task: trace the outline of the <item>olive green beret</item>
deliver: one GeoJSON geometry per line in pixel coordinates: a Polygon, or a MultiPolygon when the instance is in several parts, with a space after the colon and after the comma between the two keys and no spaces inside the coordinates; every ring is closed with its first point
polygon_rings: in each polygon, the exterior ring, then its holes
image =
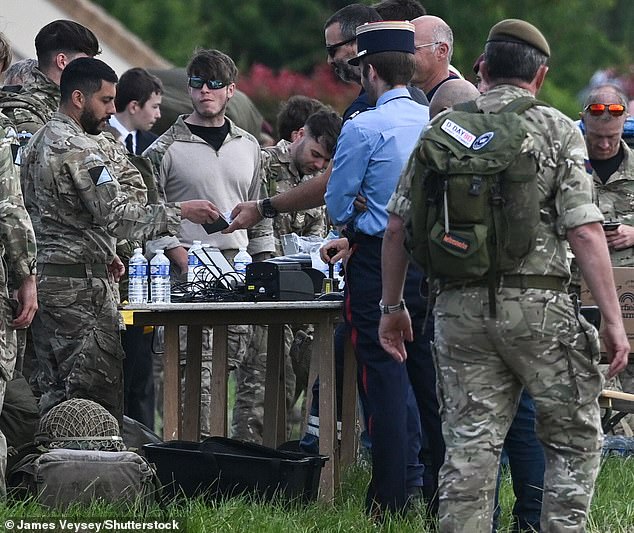
{"type": "Polygon", "coordinates": [[[550,48],[548,42],[539,29],[525,21],[517,19],[507,19],[499,22],[492,27],[488,37],[487,42],[516,42],[526,44],[538,50],[550,58],[550,48]]]}

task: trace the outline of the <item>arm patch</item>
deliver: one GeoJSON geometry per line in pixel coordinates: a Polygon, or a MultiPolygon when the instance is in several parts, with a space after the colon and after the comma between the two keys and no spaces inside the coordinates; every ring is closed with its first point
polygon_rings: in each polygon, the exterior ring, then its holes
{"type": "Polygon", "coordinates": [[[96,186],[98,186],[114,181],[113,177],[112,177],[105,166],[97,166],[92,168],[88,171],[92,179],[96,186]]]}

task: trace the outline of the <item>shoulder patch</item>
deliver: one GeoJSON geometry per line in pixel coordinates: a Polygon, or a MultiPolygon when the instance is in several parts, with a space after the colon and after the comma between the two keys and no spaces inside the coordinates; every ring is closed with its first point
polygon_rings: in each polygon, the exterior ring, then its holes
{"type": "Polygon", "coordinates": [[[112,177],[105,166],[97,166],[90,169],[89,173],[95,184],[97,186],[114,181],[113,177],[112,177]]]}

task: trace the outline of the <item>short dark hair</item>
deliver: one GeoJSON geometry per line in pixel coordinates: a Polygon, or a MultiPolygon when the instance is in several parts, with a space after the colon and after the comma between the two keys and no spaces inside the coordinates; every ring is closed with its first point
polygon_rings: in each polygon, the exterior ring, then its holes
{"type": "Polygon", "coordinates": [[[359,26],[368,22],[375,22],[383,20],[381,16],[375,8],[366,5],[358,4],[351,4],[342,8],[329,17],[324,25],[324,30],[335,23],[339,23],[343,40],[352,39],[356,37],[356,28],[359,26]]]}
{"type": "Polygon", "coordinates": [[[305,132],[314,138],[318,142],[323,145],[329,154],[333,154],[342,125],[342,119],[340,115],[333,110],[323,109],[312,114],[308,117],[304,125],[305,132]]]}
{"type": "Polygon", "coordinates": [[[298,130],[304,126],[309,116],[317,111],[327,108],[324,104],[316,99],[301,95],[295,95],[290,97],[287,101],[281,104],[277,117],[277,124],[278,134],[281,139],[291,141],[291,133],[298,130]]]}
{"type": "Polygon", "coordinates": [[[100,53],[98,40],[92,31],[81,24],[68,20],[56,20],[43,27],[38,33],[35,38],[35,46],[39,67],[44,68],[49,67],[53,59],[58,53],[83,53],[90,57],[94,57],[100,53]]]}
{"type": "Polygon", "coordinates": [[[387,21],[394,20],[406,20],[410,21],[420,16],[423,16],[427,14],[425,7],[417,0],[383,0],[371,6],[374,7],[383,19],[387,21]]]}
{"type": "Polygon", "coordinates": [[[195,76],[199,76],[206,79],[214,79],[223,81],[226,84],[235,83],[238,73],[237,67],[232,59],[224,53],[214,49],[207,49],[197,48],[194,52],[187,67],[187,73],[188,77],[195,76]]]}
{"type": "Polygon", "coordinates": [[[117,83],[118,79],[116,74],[112,68],[102,61],[91,57],[79,58],[70,62],[62,72],[60,82],[61,102],[69,102],[73,91],[78,90],[88,97],[100,90],[103,82],[117,83]]]}
{"type": "Polygon", "coordinates": [[[364,76],[367,76],[370,63],[374,67],[380,77],[389,87],[393,87],[397,85],[406,85],[410,82],[415,70],[415,60],[413,54],[397,51],[386,51],[362,57],[361,61],[363,66],[363,70],[364,76]]]}
{"type": "Polygon", "coordinates": [[[519,80],[530,83],[535,77],[540,66],[547,64],[548,56],[531,46],[526,44],[506,41],[491,41],[486,43],[485,47],[484,58],[486,62],[488,74],[491,80],[497,83],[507,80],[519,80]]]}
{"type": "Polygon", "coordinates": [[[149,73],[146,69],[136,67],[128,70],[122,74],[119,80],[115,100],[115,105],[117,112],[123,112],[131,101],[138,101],[141,108],[154,93],[163,94],[163,87],[160,79],[149,73]]]}

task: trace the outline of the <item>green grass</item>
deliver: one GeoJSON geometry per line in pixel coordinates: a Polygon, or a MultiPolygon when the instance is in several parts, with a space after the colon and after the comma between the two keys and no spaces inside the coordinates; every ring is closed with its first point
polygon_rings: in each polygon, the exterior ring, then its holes
{"type": "MultiPolygon", "coordinates": [[[[413,512],[403,519],[395,519],[388,522],[381,528],[372,523],[364,514],[363,507],[365,488],[368,478],[367,466],[354,466],[347,471],[341,488],[332,504],[312,503],[308,505],[289,504],[281,502],[265,503],[253,501],[243,497],[224,501],[207,503],[200,499],[190,500],[170,505],[163,509],[156,504],[146,509],[140,506],[130,509],[122,509],[111,505],[97,504],[90,507],[74,507],[62,513],[44,509],[33,502],[14,502],[0,507],[0,524],[9,519],[48,517],[61,517],[71,520],[85,520],[97,518],[122,520],[144,518],[148,520],[178,518],[187,520],[187,532],[278,533],[301,533],[344,532],[359,533],[383,531],[390,533],[424,533],[433,531],[422,513],[413,512]]],[[[625,459],[613,457],[605,461],[598,479],[588,531],[596,533],[621,533],[634,532],[634,504],[631,497],[634,491],[634,459],[625,459]]],[[[510,514],[513,498],[509,476],[505,473],[501,495],[502,513],[500,532],[510,531],[510,514]]]]}

